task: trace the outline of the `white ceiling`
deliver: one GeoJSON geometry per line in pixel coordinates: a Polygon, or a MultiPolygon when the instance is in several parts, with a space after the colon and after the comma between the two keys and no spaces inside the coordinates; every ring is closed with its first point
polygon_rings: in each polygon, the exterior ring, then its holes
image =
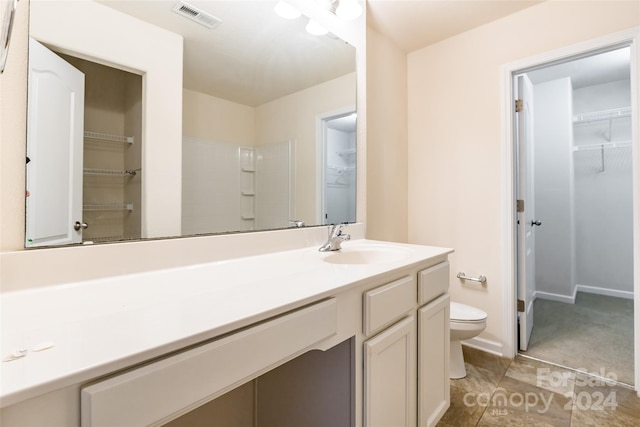
{"type": "Polygon", "coordinates": [[[407,52],[413,51],[501,18],[537,4],[542,1],[508,0],[368,0],[368,23],[381,33],[394,42],[396,46],[407,52]]]}
{"type": "Polygon", "coordinates": [[[185,0],[188,4],[221,19],[222,23],[214,29],[209,29],[171,11],[177,0],[98,0],[100,3],[183,36],[184,40],[184,87],[193,90],[246,105],[256,106],[264,103],[355,71],[355,49],[331,34],[324,36],[314,36],[307,33],[304,28],[308,20],[303,17],[293,20],[285,20],[274,13],[275,0],[185,0]]]}
{"type": "MultiPolygon", "coordinates": [[[[184,36],[184,87],[247,105],[256,106],[277,98],[343,75],[355,70],[354,49],[334,36],[311,36],[303,30],[307,20],[303,17],[296,20],[283,20],[272,11],[276,0],[219,0],[215,1],[188,0],[188,3],[222,19],[223,23],[211,31],[170,11],[178,0],[98,0],[103,4],[184,36]]],[[[368,23],[406,52],[421,48],[538,4],[541,0],[368,0],[368,23]]],[[[602,69],[620,76],[624,67],[602,67],[602,61],[585,59],[586,63],[564,64],[564,69],[541,71],[533,79],[544,79],[546,74],[567,73],[570,66],[575,87],[604,77],[602,69]],[[586,70],[596,70],[587,76],[586,70]]]]}
{"type": "Polygon", "coordinates": [[[352,114],[338,118],[327,121],[327,128],[338,130],[344,132],[356,132],[357,114],[353,112],[352,114]]]}
{"type": "MultiPolygon", "coordinates": [[[[490,0],[368,0],[368,23],[406,52],[410,52],[496,20],[542,2],[540,1],[500,0],[496,1],[490,0]]],[[[607,82],[629,78],[630,51],[626,48],[551,66],[527,73],[534,84],[564,77],[571,77],[574,89],[607,82]]]]}
{"type": "MultiPolygon", "coordinates": [[[[182,35],[184,39],[184,84],[186,88],[246,105],[256,106],[346,74],[355,70],[354,49],[331,34],[319,37],[309,35],[304,29],[308,19],[284,20],[272,11],[277,0],[187,0],[187,3],[223,20],[217,28],[210,30],[170,11],[178,0],[97,0],[108,6],[140,19],[182,35]]],[[[500,0],[369,0],[369,23],[405,51],[411,51],[510,14],[539,2],[538,1],[500,0]]],[[[314,0],[322,3],[328,0],[314,0]]]]}
{"type": "Polygon", "coordinates": [[[625,48],[619,49],[558,64],[527,72],[527,74],[533,83],[536,84],[567,77],[571,78],[572,87],[575,89],[620,80],[630,79],[630,47],[625,48]]]}

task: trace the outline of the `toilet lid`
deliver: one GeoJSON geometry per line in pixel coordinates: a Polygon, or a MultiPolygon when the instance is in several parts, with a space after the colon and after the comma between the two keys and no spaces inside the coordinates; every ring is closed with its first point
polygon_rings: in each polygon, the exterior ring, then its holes
{"type": "Polygon", "coordinates": [[[469,306],[461,303],[451,302],[450,305],[450,319],[458,321],[474,321],[483,320],[487,318],[487,314],[483,311],[474,307],[469,306]]]}

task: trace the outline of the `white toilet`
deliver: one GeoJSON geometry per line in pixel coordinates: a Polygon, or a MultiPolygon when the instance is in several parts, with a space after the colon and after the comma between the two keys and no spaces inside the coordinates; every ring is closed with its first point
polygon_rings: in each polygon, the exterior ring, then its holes
{"type": "Polygon", "coordinates": [[[462,350],[461,341],[475,337],[485,329],[487,314],[483,311],[474,307],[454,302],[450,302],[450,352],[449,375],[451,379],[465,378],[466,374],[462,350]]]}

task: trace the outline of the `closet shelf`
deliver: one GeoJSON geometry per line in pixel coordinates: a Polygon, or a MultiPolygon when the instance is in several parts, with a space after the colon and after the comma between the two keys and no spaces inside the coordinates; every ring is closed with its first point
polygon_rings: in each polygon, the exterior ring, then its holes
{"type": "Polygon", "coordinates": [[[134,144],[134,136],[126,136],[110,134],[94,132],[86,131],[84,133],[84,138],[98,141],[111,142],[123,143],[134,144]]]}
{"type": "Polygon", "coordinates": [[[83,171],[84,175],[89,175],[112,176],[127,176],[134,177],[140,169],[134,170],[120,170],[104,169],[88,168],[84,168],[83,171]]]}
{"type": "Polygon", "coordinates": [[[133,211],[133,204],[131,203],[129,204],[91,204],[83,205],[83,210],[86,211],[133,211]]]}
{"type": "Polygon", "coordinates": [[[593,144],[576,146],[572,147],[574,152],[580,151],[595,150],[599,150],[615,148],[625,148],[633,146],[631,141],[622,141],[620,142],[610,142],[598,144],[593,144]]]}
{"type": "Polygon", "coordinates": [[[355,156],[356,154],[356,149],[354,148],[350,148],[352,149],[347,149],[339,151],[336,153],[341,157],[346,157],[355,156]]]}
{"type": "Polygon", "coordinates": [[[612,109],[592,112],[575,115],[573,118],[573,123],[576,124],[589,123],[601,121],[607,121],[620,118],[627,117],[631,115],[631,107],[626,107],[624,108],[612,109]]]}
{"type": "Polygon", "coordinates": [[[327,168],[331,170],[335,170],[340,172],[351,171],[355,170],[355,166],[347,166],[331,165],[327,165],[327,168]]]}

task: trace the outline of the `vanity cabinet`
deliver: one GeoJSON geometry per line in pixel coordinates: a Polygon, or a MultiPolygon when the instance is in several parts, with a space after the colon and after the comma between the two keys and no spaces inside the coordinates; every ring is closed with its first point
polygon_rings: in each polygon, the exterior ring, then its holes
{"type": "Polygon", "coordinates": [[[364,425],[368,427],[380,426],[411,427],[416,426],[416,385],[417,381],[416,366],[416,322],[415,315],[411,315],[365,342],[364,367],[364,425]]]}
{"type": "Polygon", "coordinates": [[[417,381],[416,364],[416,321],[413,313],[416,303],[416,276],[405,276],[388,284],[375,288],[364,293],[364,323],[363,327],[365,336],[378,333],[364,343],[364,424],[369,427],[378,426],[387,426],[408,427],[416,425],[416,385],[417,381]]]}
{"type": "MultiPolygon", "coordinates": [[[[421,255],[386,270],[373,265],[365,272],[362,266],[348,267],[317,262],[317,248],[243,259],[236,262],[214,263],[181,270],[156,272],[91,283],[91,292],[106,296],[114,287],[137,290],[127,294],[128,311],[120,313],[120,298],[103,298],[109,306],[99,313],[86,312],[102,320],[90,322],[81,333],[89,343],[93,335],[108,337],[116,330],[120,336],[116,344],[129,346],[119,359],[110,359],[101,365],[91,361],[103,355],[102,351],[79,353],[90,370],[52,377],[56,383],[40,385],[39,393],[2,405],[0,419],[3,426],[47,425],[53,427],[144,426],[191,427],[199,425],[224,425],[230,427],[422,427],[435,425],[449,406],[448,352],[449,346],[448,249],[398,245],[397,250],[414,251],[421,255]],[[281,271],[306,262],[309,266],[299,274],[270,277],[263,272],[281,271]],[[162,331],[180,338],[179,343],[160,337],[152,348],[149,342],[162,331]],[[217,288],[211,277],[226,277],[227,283],[217,288]],[[255,281],[245,283],[249,275],[232,273],[250,270],[255,281]],[[159,320],[155,322],[130,322],[134,318],[159,320]],[[136,330],[122,329],[123,324],[136,330]]],[[[66,367],[54,362],[75,345],[60,339],[52,351],[33,354],[7,364],[6,368],[32,367],[67,372],[66,367]]],[[[25,294],[15,311],[21,315],[49,300],[50,292],[40,295],[25,294]]],[[[74,301],[87,289],[84,283],[77,288],[65,287],[64,301],[74,301]]],[[[377,242],[364,241],[361,246],[379,248],[377,242]]],[[[4,384],[12,385],[10,377],[3,372],[4,384]]],[[[22,375],[23,371],[14,368],[13,375],[22,375]]]]}
{"type": "Polygon", "coordinates": [[[419,309],[418,314],[418,328],[419,334],[418,343],[418,418],[420,427],[428,427],[436,425],[439,420],[450,406],[449,354],[450,350],[449,312],[450,300],[449,296],[445,294],[419,309]]]}
{"type": "Polygon", "coordinates": [[[449,298],[448,293],[449,263],[445,261],[418,272],[416,276],[406,276],[363,293],[363,332],[369,339],[364,342],[364,425],[368,427],[397,426],[413,426],[428,427],[436,425],[450,405],[449,378],[449,298]]]}
{"type": "Polygon", "coordinates": [[[193,409],[210,400],[281,364],[293,355],[298,355],[314,344],[335,334],[337,330],[337,305],[334,298],[296,311],[212,342],[82,388],[81,396],[82,427],[138,426],[159,425],[193,409]],[[219,369],[220,366],[234,366],[234,369],[219,369]]]}

